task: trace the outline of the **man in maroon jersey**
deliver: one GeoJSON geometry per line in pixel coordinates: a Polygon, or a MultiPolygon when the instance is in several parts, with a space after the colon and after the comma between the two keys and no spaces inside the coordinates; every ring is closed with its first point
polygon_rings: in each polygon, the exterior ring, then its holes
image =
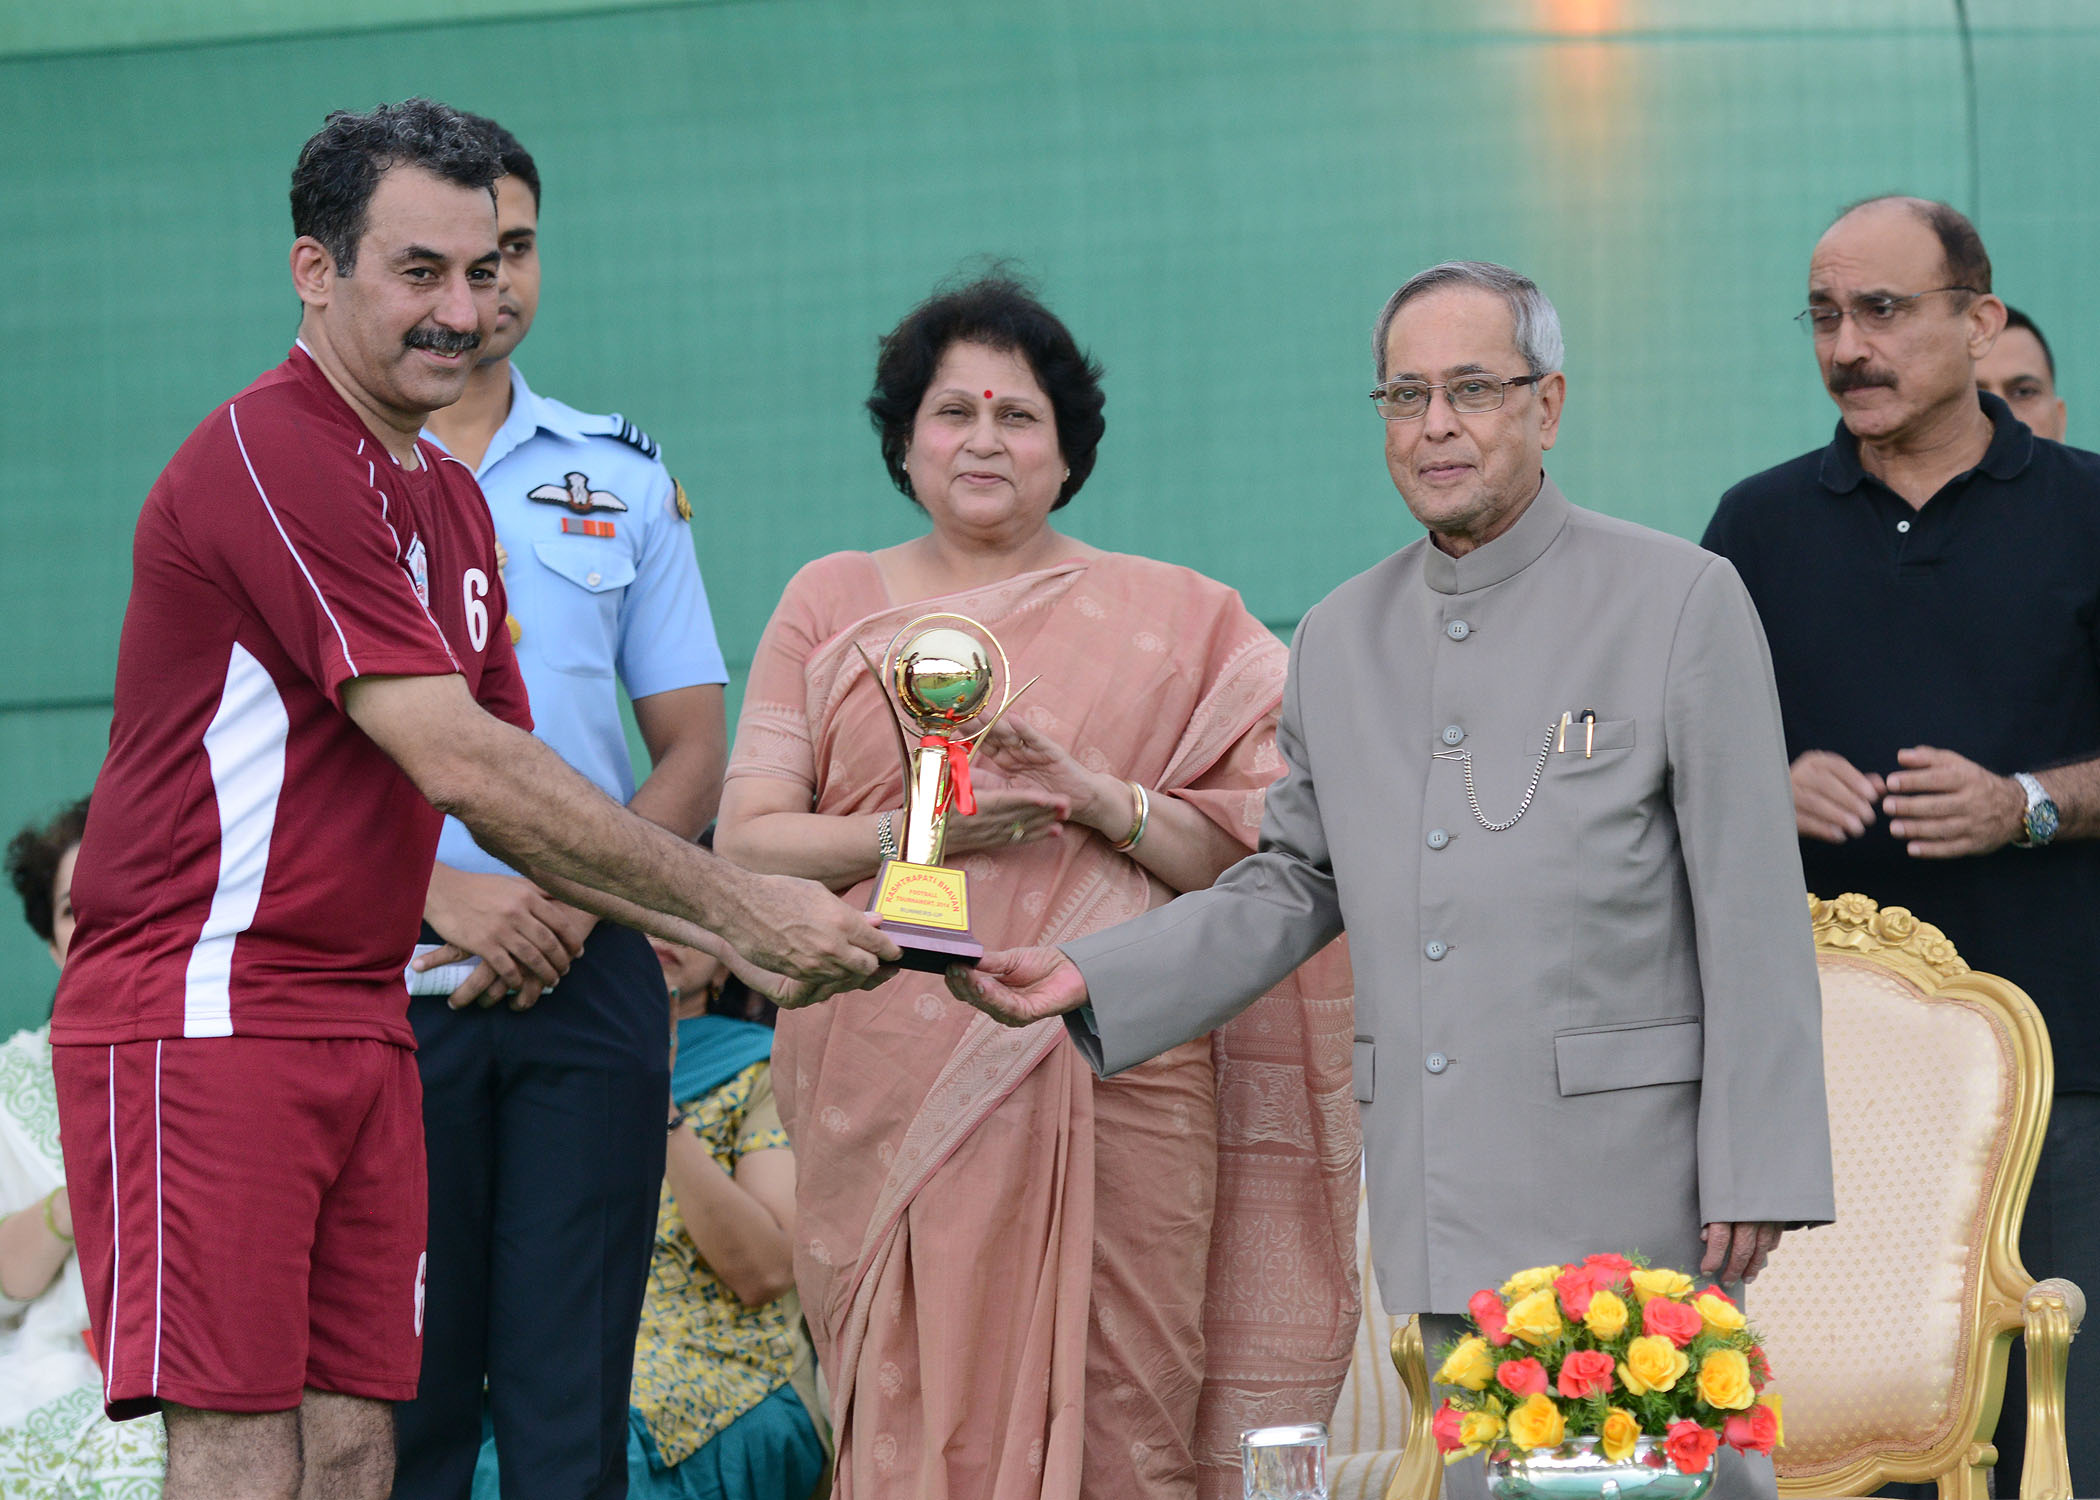
{"type": "Polygon", "coordinates": [[[457,398],[493,315],[498,257],[492,184],[501,169],[480,131],[446,106],[417,101],[335,116],[304,148],[293,176],[291,273],[304,313],[290,357],[203,421],[158,479],[139,518],[110,744],[74,881],[79,928],[53,1020],[54,1063],[80,1256],[111,1416],[166,1411],[169,1500],[386,1496],[393,1463],[390,1403],[413,1396],[420,1357],[425,1194],[419,1089],[401,974],[414,942],[444,809],[492,849],[576,905],[724,955],[771,993],[800,997],[860,986],[897,953],[864,919],[816,885],[738,872],[614,804],[535,739],[508,632],[489,514],[469,471],[417,436],[427,414],[457,398]]]}

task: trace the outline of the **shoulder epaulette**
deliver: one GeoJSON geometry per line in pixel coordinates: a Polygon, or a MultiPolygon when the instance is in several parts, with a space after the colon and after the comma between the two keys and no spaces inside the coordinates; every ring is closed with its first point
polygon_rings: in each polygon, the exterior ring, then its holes
{"type": "Polygon", "coordinates": [[[643,430],[617,413],[610,413],[606,419],[613,426],[606,434],[636,449],[651,460],[659,460],[661,456],[660,445],[643,430]]]}

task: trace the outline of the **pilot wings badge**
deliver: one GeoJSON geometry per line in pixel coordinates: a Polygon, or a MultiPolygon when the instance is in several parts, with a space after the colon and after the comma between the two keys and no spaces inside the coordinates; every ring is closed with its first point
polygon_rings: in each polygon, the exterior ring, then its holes
{"type": "Polygon", "coordinates": [[[590,489],[587,475],[573,471],[566,474],[562,484],[543,484],[528,491],[527,498],[532,501],[563,506],[580,515],[600,510],[622,512],[629,510],[626,503],[610,491],[590,489]]]}

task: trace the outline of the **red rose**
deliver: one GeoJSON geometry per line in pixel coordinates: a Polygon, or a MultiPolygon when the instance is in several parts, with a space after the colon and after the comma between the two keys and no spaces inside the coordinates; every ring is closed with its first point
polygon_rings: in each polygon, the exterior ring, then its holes
{"type": "Polygon", "coordinates": [[[1594,1272],[1604,1273],[1597,1278],[1597,1285],[1606,1285],[1628,1275],[1633,1268],[1632,1262],[1625,1257],[1614,1253],[1588,1255],[1582,1263],[1594,1272]]]}
{"type": "Polygon", "coordinates": [[[1771,1378],[1771,1371],[1765,1354],[1761,1345],[1753,1345],[1747,1353],[1747,1362],[1750,1368],[1753,1388],[1761,1393],[1771,1378]]]}
{"type": "Polygon", "coordinates": [[[1585,1266],[1569,1266],[1553,1283],[1565,1317],[1572,1322],[1579,1322],[1587,1315],[1596,1287],[1591,1270],[1585,1266]]]}
{"type": "Polygon", "coordinates": [[[1700,1288],[1692,1294],[1694,1299],[1701,1296],[1713,1296],[1732,1307],[1737,1305],[1717,1283],[1716,1285],[1700,1288]]]}
{"type": "Polygon", "coordinates": [[[1558,1375],[1557,1388],[1562,1396],[1579,1399],[1607,1392],[1611,1389],[1615,1365],[1610,1354],[1595,1350],[1584,1350],[1570,1353],[1563,1362],[1558,1375]]]}
{"type": "Polygon", "coordinates": [[[1432,1435],[1439,1452],[1448,1453],[1459,1451],[1464,1445],[1460,1436],[1463,1414],[1448,1398],[1446,1403],[1437,1411],[1432,1423],[1432,1435]]]}
{"type": "Polygon", "coordinates": [[[1519,1398],[1547,1392],[1548,1378],[1543,1365],[1536,1358],[1526,1357],[1502,1363],[1496,1370],[1496,1380],[1506,1389],[1519,1398]]]}
{"type": "Polygon", "coordinates": [[[1723,1439],[1739,1452],[1772,1453],[1778,1434],[1778,1417],[1771,1407],[1759,1403],[1744,1412],[1730,1414],[1724,1424],[1723,1439]]]}
{"type": "Polygon", "coordinates": [[[1666,1336],[1677,1347],[1682,1348],[1702,1332],[1703,1320],[1697,1309],[1663,1296],[1651,1296],[1643,1308],[1643,1324],[1646,1334],[1666,1336]]]}
{"type": "Polygon", "coordinates": [[[1682,1473],[1695,1474],[1703,1472],[1720,1443],[1720,1435],[1689,1420],[1681,1420],[1671,1424],[1667,1429],[1664,1448],[1669,1459],[1682,1473]]]}
{"type": "Polygon", "coordinates": [[[1506,1348],[1513,1338],[1506,1330],[1506,1308],[1496,1292],[1484,1289],[1473,1294],[1468,1303],[1468,1309],[1481,1334],[1493,1345],[1506,1348]]]}

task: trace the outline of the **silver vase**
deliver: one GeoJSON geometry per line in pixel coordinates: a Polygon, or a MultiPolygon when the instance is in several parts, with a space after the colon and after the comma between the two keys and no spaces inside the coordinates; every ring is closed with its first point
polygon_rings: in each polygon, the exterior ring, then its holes
{"type": "Polygon", "coordinates": [[[1663,1454],[1663,1439],[1645,1435],[1638,1438],[1634,1452],[1617,1463],[1603,1458],[1597,1437],[1574,1437],[1557,1449],[1516,1457],[1507,1449],[1491,1450],[1485,1466],[1489,1491],[1500,1500],[1653,1500],[1700,1500],[1713,1485],[1718,1452],[1698,1475],[1681,1473],[1663,1454]]]}

